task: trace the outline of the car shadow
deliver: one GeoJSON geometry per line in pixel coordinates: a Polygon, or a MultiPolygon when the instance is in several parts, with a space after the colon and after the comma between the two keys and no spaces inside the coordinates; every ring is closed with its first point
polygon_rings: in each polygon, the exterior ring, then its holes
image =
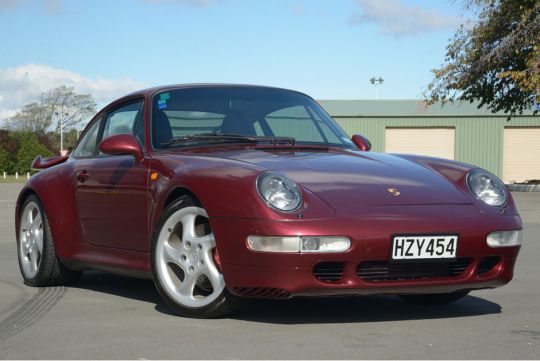
{"type": "MultiPolygon", "coordinates": [[[[469,295],[458,301],[447,305],[417,305],[408,303],[395,296],[376,295],[372,296],[356,296],[315,298],[303,297],[281,300],[252,299],[244,308],[242,313],[230,317],[230,319],[252,322],[278,324],[307,324],[373,322],[451,318],[477,316],[500,313],[502,309],[500,305],[482,298],[469,295]]],[[[156,311],[166,314],[174,315],[158,294],[152,281],[119,276],[97,271],[87,271],[75,287],[137,300],[153,304],[156,311]]]]}

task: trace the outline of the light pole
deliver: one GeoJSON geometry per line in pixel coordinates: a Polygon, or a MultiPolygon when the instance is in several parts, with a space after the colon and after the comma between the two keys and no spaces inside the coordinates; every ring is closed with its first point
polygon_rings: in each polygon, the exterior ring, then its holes
{"type": "Polygon", "coordinates": [[[370,82],[375,88],[375,99],[378,100],[378,86],[383,84],[384,83],[384,79],[383,78],[379,76],[378,78],[374,77],[373,76],[370,80],[370,82]]]}
{"type": "MultiPolygon", "coordinates": [[[[55,112],[55,114],[59,120],[60,124],[60,155],[64,155],[63,144],[63,120],[62,118],[58,118],[60,114],[59,112],[55,112]]],[[[68,116],[68,113],[66,112],[62,114],[66,117],[68,116]]]]}

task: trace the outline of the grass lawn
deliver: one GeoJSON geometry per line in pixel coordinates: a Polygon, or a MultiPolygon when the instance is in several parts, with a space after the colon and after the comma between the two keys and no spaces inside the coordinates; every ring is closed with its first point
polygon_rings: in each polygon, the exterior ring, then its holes
{"type": "Polygon", "coordinates": [[[17,179],[16,180],[15,175],[7,175],[5,179],[4,178],[2,174],[0,172],[0,183],[23,183],[27,181],[27,176],[26,174],[22,175],[19,175],[19,178],[17,179]]]}

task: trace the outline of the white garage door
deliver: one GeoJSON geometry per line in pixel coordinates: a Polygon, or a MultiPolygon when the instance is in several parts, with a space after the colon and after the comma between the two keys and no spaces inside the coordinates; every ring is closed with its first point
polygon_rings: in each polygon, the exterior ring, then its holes
{"type": "Polygon", "coordinates": [[[505,183],[513,182],[521,182],[532,179],[540,179],[540,126],[533,128],[504,128],[503,161],[503,179],[505,183]]]}
{"type": "Polygon", "coordinates": [[[455,155],[455,128],[387,128],[385,134],[385,151],[389,153],[402,153],[426,155],[431,156],[449,159],[454,159],[455,155]]]}

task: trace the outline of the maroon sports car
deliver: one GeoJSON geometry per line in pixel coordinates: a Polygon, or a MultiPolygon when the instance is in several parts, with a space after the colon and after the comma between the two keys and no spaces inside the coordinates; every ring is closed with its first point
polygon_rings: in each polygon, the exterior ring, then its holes
{"type": "Polygon", "coordinates": [[[70,155],[46,159],[36,158],[32,167],[42,170],[28,181],[17,200],[16,223],[19,265],[27,286],[61,285],[77,281],[84,270],[97,269],[153,279],[161,296],[179,315],[210,318],[231,314],[248,298],[369,294],[396,294],[411,302],[447,303],[465,296],[470,290],[500,287],[511,280],[522,237],[522,224],[515,205],[505,185],[493,174],[468,164],[423,156],[371,153],[369,141],[360,135],[350,138],[312,98],[294,91],[266,87],[231,85],[180,85],[155,88],[132,93],[103,108],[89,123],[70,155]]]}

